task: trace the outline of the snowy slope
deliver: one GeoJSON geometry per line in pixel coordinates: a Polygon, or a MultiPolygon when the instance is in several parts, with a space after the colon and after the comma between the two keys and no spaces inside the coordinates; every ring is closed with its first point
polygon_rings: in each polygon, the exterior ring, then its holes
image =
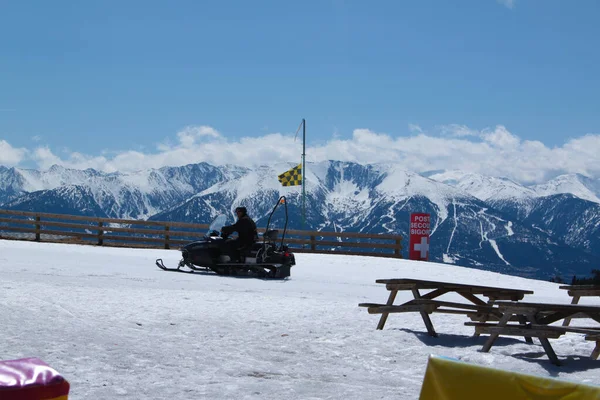
{"type": "MultiPolygon", "coordinates": [[[[129,173],[104,173],[89,169],[83,170],[69,169],[56,165],[45,171],[13,168],[0,171],[0,177],[4,182],[5,187],[0,186],[0,199],[4,202],[11,201],[11,205],[25,199],[18,194],[31,192],[27,200],[30,204],[36,203],[33,193],[48,198],[54,190],[65,186],[74,185],[85,187],[89,189],[95,202],[100,206],[105,214],[111,217],[145,219],[186,199],[216,182],[236,178],[245,173],[245,169],[233,166],[227,166],[218,168],[205,163],[184,166],[145,170],[129,173]]],[[[38,210],[44,206],[44,202],[41,198],[37,203],[38,210]]],[[[68,199],[73,203],[77,199],[68,199]]]]}
{"type": "Polygon", "coordinates": [[[436,172],[428,174],[423,174],[431,179],[451,185],[472,195],[484,201],[490,200],[511,199],[526,199],[536,197],[537,195],[536,191],[526,187],[506,178],[500,178],[488,176],[456,170],[436,172]]]}
{"type": "MultiPolygon", "coordinates": [[[[417,399],[429,354],[452,357],[471,363],[597,385],[597,361],[588,360],[594,344],[573,333],[550,341],[564,365],[558,368],[549,363],[539,343],[528,344],[521,338],[500,338],[488,354],[479,351],[486,337],[474,338],[462,315],[431,315],[439,337],[428,337],[421,318],[417,313],[391,314],[384,330],[376,331],[378,317],[357,306],[362,302],[386,302],[388,291],[374,280],[381,278],[417,278],[535,290],[529,301],[569,303],[571,298],[555,284],[442,264],[352,256],[299,254],[290,280],[282,282],[172,273],[155,268],[154,259],[161,256],[169,265],[179,260],[178,251],[146,250],[10,241],[0,241],[1,322],[0,351],[4,360],[33,356],[39,357],[61,372],[71,382],[71,399],[245,399],[370,399],[393,398],[417,399]]],[[[396,301],[408,301],[410,294],[400,292],[396,301]]],[[[584,298],[582,304],[600,304],[600,300],[584,298]]],[[[440,299],[464,301],[456,296],[446,295],[440,299]]]]}
{"type": "Polygon", "coordinates": [[[506,178],[489,176],[457,170],[429,171],[422,175],[434,180],[448,184],[485,201],[491,201],[508,200],[526,202],[531,199],[559,194],[572,194],[582,199],[600,203],[600,180],[590,178],[580,174],[564,174],[539,185],[525,186],[506,178]]]}
{"type": "Polygon", "coordinates": [[[93,194],[89,188],[85,186],[75,185],[64,185],[50,190],[38,191],[26,194],[22,196],[17,200],[7,203],[5,206],[10,209],[24,211],[37,211],[40,200],[44,202],[46,212],[58,214],[79,215],[98,217],[106,217],[105,213],[95,200],[93,194]]]}
{"type": "Polygon", "coordinates": [[[545,196],[568,193],[576,196],[582,199],[598,203],[600,203],[600,180],[589,178],[580,174],[567,174],[565,175],[561,175],[545,183],[531,187],[540,196],[545,196]]]}

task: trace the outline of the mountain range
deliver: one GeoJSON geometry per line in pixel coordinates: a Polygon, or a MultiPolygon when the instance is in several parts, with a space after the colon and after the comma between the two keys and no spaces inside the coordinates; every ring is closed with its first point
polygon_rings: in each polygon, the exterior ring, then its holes
{"type": "MultiPolygon", "coordinates": [[[[403,238],[403,256],[407,257],[409,215],[414,212],[431,213],[430,260],[539,279],[561,278],[569,281],[573,275],[589,275],[591,270],[600,267],[600,181],[578,174],[561,175],[543,184],[526,186],[505,178],[485,176],[461,171],[431,171],[421,174],[404,170],[393,164],[361,164],[348,162],[329,161],[317,163],[307,163],[305,197],[305,219],[302,218],[302,186],[282,187],[276,176],[296,165],[285,163],[263,165],[251,168],[232,165],[218,166],[203,163],[138,171],[133,173],[104,173],[92,169],[76,170],[55,165],[45,171],[30,169],[0,167],[0,208],[115,218],[207,223],[219,213],[226,213],[233,223],[233,209],[240,204],[246,207],[259,226],[265,226],[269,214],[281,195],[286,195],[289,209],[289,228],[296,229],[400,234],[403,238]]],[[[282,216],[278,215],[274,221],[280,225],[282,216]]]]}

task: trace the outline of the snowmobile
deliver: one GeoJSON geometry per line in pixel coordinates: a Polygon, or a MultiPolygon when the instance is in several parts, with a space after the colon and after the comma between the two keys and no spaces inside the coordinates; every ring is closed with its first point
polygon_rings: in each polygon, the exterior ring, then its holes
{"type": "Polygon", "coordinates": [[[165,267],[161,258],[156,260],[156,265],[163,270],[193,273],[204,271],[211,271],[219,275],[257,277],[262,278],[283,279],[290,276],[290,269],[295,263],[295,256],[284,243],[285,234],[287,229],[288,216],[285,196],[281,196],[269,216],[266,229],[262,237],[262,242],[260,239],[249,248],[241,250],[239,260],[231,260],[226,253],[226,242],[229,235],[220,234],[221,229],[227,221],[227,217],[221,213],[214,219],[203,239],[192,242],[180,248],[182,258],[176,268],[165,267]],[[271,218],[281,203],[285,206],[285,221],[280,244],[278,238],[279,230],[270,228],[271,218]]]}

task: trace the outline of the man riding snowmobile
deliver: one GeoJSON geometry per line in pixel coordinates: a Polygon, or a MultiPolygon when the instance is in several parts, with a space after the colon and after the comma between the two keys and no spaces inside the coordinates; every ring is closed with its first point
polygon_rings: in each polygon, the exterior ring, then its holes
{"type": "Polygon", "coordinates": [[[252,247],[252,245],[258,241],[258,234],[255,222],[248,216],[246,207],[237,207],[235,211],[237,215],[238,219],[233,225],[223,226],[221,230],[221,234],[226,237],[234,232],[238,232],[238,237],[234,239],[228,239],[224,247],[232,262],[239,262],[240,252],[244,250],[252,247]]]}
{"type": "Polygon", "coordinates": [[[290,268],[295,265],[295,256],[284,242],[288,218],[287,203],[282,195],[269,215],[264,233],[259,240],[256,225],[248,215],[244,207],[237,207],[238,222],[223,228],[228,218],[223,214],[218,214],[209,226],[208,230],[202,239],[194,240],[180,248],[182,257],[177,267],[171,268],[165,266],[162,259],[157,259],[155,263],[161,270],[189,273],[203,272],[209,270],[219,275],[256,277],[268,279],[285,279],[290,277],[290,268]],[[282,232],[272,227],[271,220],[273,215],[281,204],[284,208],[284,224],[282,232]],[[230,251],[241,259],[232,260],[230,255],[224,253],[228,243],[230,251]],[[238,232],[239,236],[238,240],[230,240],[226,237],[233,232],[238,232]],[[241,247],[242,253],[237,254],[241,247]]]}

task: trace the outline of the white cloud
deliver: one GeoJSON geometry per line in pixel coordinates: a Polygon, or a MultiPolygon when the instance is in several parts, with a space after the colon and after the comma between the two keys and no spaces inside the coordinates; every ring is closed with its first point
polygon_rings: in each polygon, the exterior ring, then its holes
{"type": "Polygon", "coordinates": [[[31,157],[37,164],[41,169],[46,169],[50,167],[55,164],[64,164],[66,163],[53,153],[48,147],[40,147],[35,149],[31,155],[31,157]]]}
{"type": "Polygon", "coordinates": [[[459,137],[472,136],[478,136],[479,132],[468,127],[464,125],[450,124],[451,125],[446,125],[439,127],[439,129],[443,135],[459,137]]]}
{"type": "Polygon", "coordinates": [[[516,0],[497,0],[497,2],[501,4],[510,9],[513,9],[515,6],[516,0]]]}
{"type": "Polygon", "coordinates": [[[498,126],[492,131],[485,131],[478,135],[493,146],[499,148],[507,148],[511,147],[514,148],[518,146],[520,142],[520,139],[506,130],[505,126],[498,126]]]}
{"type": "Polygon", "coordinates": [[[423,131],[421,127],[419,125],[415,124],[409,124],[409,131],[415,133],[422,133],[423,131]]]}
{"type": "Polygon", "coordinates": [[[333,139],[337,139],[341,137],[342,136],[337,127],[335,127],[333,132],[332,137],[333,139]]]}
{"type": "Polygon", "coordinates": [[[195,145],[197,139],[206,138],[204,137],[213,138],[220,138],[221,136],[216,130],[211,127],[205,126],[201,126],[197,127],[193,126],[188,126],[178,133],[177,135],[182,146],[189,147],[195,145]]]}
{"type": "Polygon", "coordinates": [[[16,148],[12,147],[9,143],[4,140],[0,140],[0,165],[11,166],[16,166],[20,164],[24,159],[27,153],[27,150],[23,148],[16,148]]]}
{"type": "MultiPolygon", "coordinates": [[[[594,177],[600,177],[600,135],[590,134],[568,140],[563,146],[551,148],[538,141],[523,140],[501,125],[479,131],[463,125],[449,125],[436,128],[432,134],[412,124],[405,136],[380,133],[364,128],[354,130],[351,137],[345,139],[338,135],[332,135],[329,140],[312,139],[309,132],[306,154],[309,162],[328,160],[352,161],[362,163],[395,163],[408,170],[419,172],[436,169],[459,169],[488,175],[507,177],[524,184],[541,182],[559,173],[580,173],[594,177]]],[[[104,172],[129,171],[206,162],[217,165],[231,164],[249,166],[283,161],[288,162],[300,162],[302,150],[302,138],[294,140],[294,134],[273,133],[256,137],[246,137],[235,141],[229,140],[211,126],[186,127],[171,139],[171,143],[157,144],[154,151],[128,150],[117,152],[101,152],[98,156],[71,152],[67,154],[60,151],[57,156],[49,147],[39,147],[32,150],[14,148],[5,141],[0,141],[0,164],[13,166],[32,160],[40,169],[46,169],[55,164],[78,169],[93,168],[104,172]]]]}

